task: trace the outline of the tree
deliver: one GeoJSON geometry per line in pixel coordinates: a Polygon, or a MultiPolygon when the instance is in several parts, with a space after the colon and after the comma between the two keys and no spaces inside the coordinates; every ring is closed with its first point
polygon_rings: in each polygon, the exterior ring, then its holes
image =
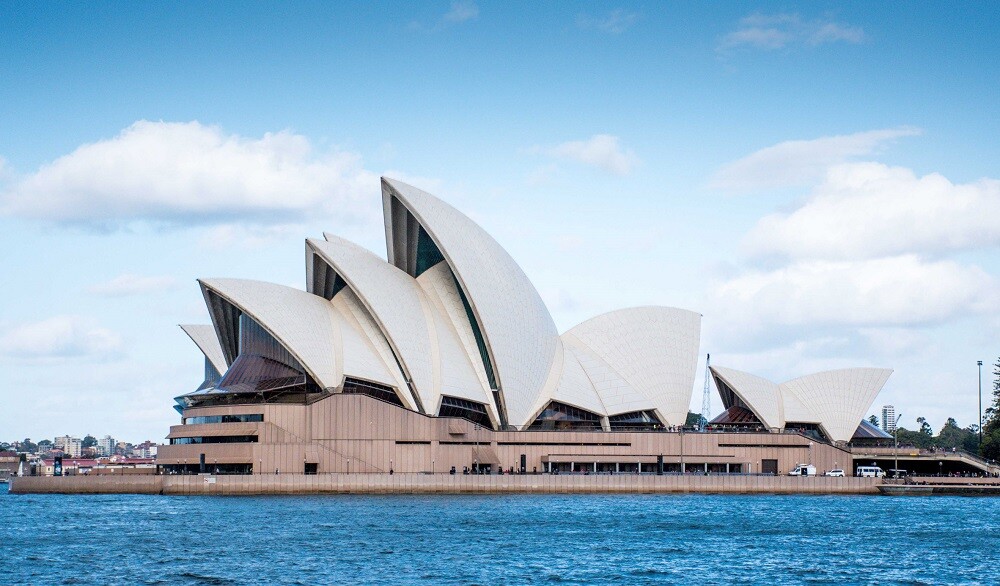
{"type": "Polygon", "coordinates": [[[933,431],[930,425],[924,417],[918,417],[916,421],[920,426],[920,432],[928,436],[933,436],[933,431]]]}
{"type": "MultiPolygon", "coordinates": [[[[35,453],[38,449],[38,445],[32,442],[31,442],[30,438],[25,438],[20,444],[20,451],[28,453],[35,453]]],[[[41,440],[44,442],[45,440],[41,440]]]]}
{"type": "MultiPolygon", "coordinates": [[[[960,428],[954,418],[949,417],[935,439],[935,444],[939,447],[949,449],[960,449],[967,450],[969,446],[970,435],[974,433],[968,428],[964,429],[960,428]]],[[[977,450],[978,436],[973,436],[972,449],[973,454],[977,450]]]]}
{"type": "Polygon", "coordinates": [[[993,460],[1000,460],[1000,358],[998,358],[994,368],[993,374],[996,378],[993,384],[993,400],[992,404],[985,412],[985,421],[983,429],[982,443],[980,449],[980,455],[985,458],[993,460]]]}
{"type": "Polygon", "coordinates": [[[97,439],[94,437],[88,434],[83,439],[81,443],[81,448],[89,448],[93,447],[97,445],[97,439]]]}
{"type": "Polygon", "coordinates": [[[877,416],[873,415],[871,415],[868,419],[872,426],[879,427],[879,420],[877,416]]]}
{"type": "Polygon", "coordinates": [[[927,434],[920,431],[909,430],[903,427],[898,427],[896,432],[900,446],[912,446],[923,449],[930,448],[934,443],[934,438],[927,434]]]}

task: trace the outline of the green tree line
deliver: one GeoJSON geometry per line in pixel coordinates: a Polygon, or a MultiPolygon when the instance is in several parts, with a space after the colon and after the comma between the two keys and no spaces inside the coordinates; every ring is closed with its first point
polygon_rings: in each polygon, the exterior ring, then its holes
{"type": "Polygon", "coordinates": [[[985,458],[995,460],[1000,460],[1000,357],[994,365],[993,399],[991,405],[985,410],[984,417],[983,438],[980,455],[985,458]]]}

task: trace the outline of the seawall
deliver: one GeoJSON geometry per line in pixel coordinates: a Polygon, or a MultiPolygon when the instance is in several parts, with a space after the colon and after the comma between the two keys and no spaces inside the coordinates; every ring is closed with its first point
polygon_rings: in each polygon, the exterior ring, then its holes
{"type": "Polygon", "coordinates": [[[343,474],[311,475],[287,474],[235,476],[190,475],[23,477],[12,479],[10,493],[124,494],[207,495],[374,494],[542,494],[546,493],[615,494],[694,493],[723,494],[879,494],[881,479],[869,478],[800,477],[740,475],[557,475],[343,474]]]}

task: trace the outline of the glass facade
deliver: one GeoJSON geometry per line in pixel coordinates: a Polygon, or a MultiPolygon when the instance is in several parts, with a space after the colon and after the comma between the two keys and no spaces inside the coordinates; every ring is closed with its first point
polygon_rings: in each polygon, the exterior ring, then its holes
{"type": "Polygon", "coordinates": [[[829,439],[823,433],[818,424],[811,423],[791,422],[786,422],[785,429],[786,432],[798,432],[817,441],[828,443],[829,439]]]}
{"type": "Polygon", "coordinates": [[[347,377],[344,382],[343,393],[348,394],[359,394],[364,395],[402,407],[402,403],[394,388],[392,387],[358,379],[347,377]]]}
{"type": "Polygon", "coordinates": [[[338,273],[317,254],[313,255],[313,292],[327,299],[332,299],[341,290],[346,286],[346,282],[342,279],[338,273]]]}
{"type": "Polygon", "coordinates": [[[194,424],[238,423],[263,422],[263,414],[238,414],[236,415],[224,415],[202,416],[188,417],[183,420],[183,424],[187,425],[194,424]]]}
{"type": "MultiPolygon", "coordinates": [[[[231,463],[225,464],[213,463],[211,464],[206,464],[204,472],[212,474],[223,475],[249,475],[253,474],[253,465],[248,463],[231,463]]],[[[194,464],[163,465],[161,469],[164,474],[172,475],[183,474],[197,474],[202,473],[201,464],[194,464]]]]}
{"type": "Polygon", "coordinates": [[[490,419],[485,405],[463,399],[447,396],[442,396],[442,401],[438,415],[442,417],[457,417],[466,419],[487,429],[493,430],[493,425],[490,419]]]}
{"type": "Polygon", "coordinates": [[[259,437],[255,435],[242,435],[240,436],[210,436],[196,437],[170,438],[170,445],[206,444],[231,443],[257,443],[259,437]]]}
{"type": "Polygon", "coordinates": [[[642,411],[637,411],[611,416],[609,418],[609,423],[611,431],[647,431],[660,430],[664,428],[662,422],[658,419],[653,411],[646,410],[642,411]]]}
{"type": "Polygon", "coordinates": [[[418,235],[416,257],[416,272],[415,277],[419,277],[424,272],[444,260],[444,257],[432,239],[422,226],[418,227],[418,235]]]}
{"type": "MultiPolygon", "coordinates": [[[[294,356],[262,326],[248,315],[239,313],[234,317],[237,331],[236,357],[215,386],[204,389],[202,393],[192,393],[178,398],[181,407],[208,406],[267,403],[302,403],[324,392],[312,379],[294,356]]],[[[223,309],[233,307],[224,304],[223,309]]]]}
{"type": "Polygon", "coordinates": [[[601,418],[597,414],[557,402],[552,401],[539,415],[529,427],[528,431],[565,430],[601,430],[601,418]]]}

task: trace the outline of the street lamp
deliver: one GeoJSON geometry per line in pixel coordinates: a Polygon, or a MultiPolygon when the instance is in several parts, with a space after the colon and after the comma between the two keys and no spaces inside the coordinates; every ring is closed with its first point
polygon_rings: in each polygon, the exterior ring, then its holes
{"type": "Polygon", "coordinates": [[[977,361],[979,376],[979,444],[980,453],[981,453],[982,435],[983,418],[982,401],[982,367],[983,363],[982,360],[977,361]]]}

